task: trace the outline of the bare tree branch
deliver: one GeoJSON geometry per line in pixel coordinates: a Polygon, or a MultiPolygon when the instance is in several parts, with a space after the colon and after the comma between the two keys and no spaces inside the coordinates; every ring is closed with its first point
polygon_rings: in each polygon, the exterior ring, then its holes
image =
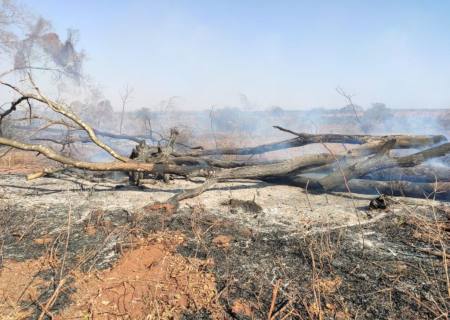
{"type": "Polygon", "coordinates": [[[34,83],[30,75],[30,80],[36,90],[37,94],[23,92],[18,88],[8,83],[0,81],[0,83],[11,88],[20,94],[24,97],[28,99],[32,99],[38,101],[51,108],[54,112],[58,113],[71,120],[85,130],[88,135],[94,143],[107,152],[112,156],[117,159],[123,162],[129,161],[129,159],[119,154],[114,150],[110,147],[101,141],[96,135],[93,129],[76,115],[61,104],[53,101],[42,95],[38,87],[34,83]]]}
{"type": "Polygon", "coordinates": [[[123,93],[120,96],[122,103],[122,109],[120,121],[119,133],[122,134],[123,123],[125,111],[126,106],[131,97],[133,90],[134,89],[128,86],[130,85],[126,85],[126,86],[123,93]]]}
{"type": "Polygon", "coordinates": [[[349,105],[352,109],[354,113],[355,117],[361,128],[364,132],[366,132],[363,127],[363,125],[359,117],[357,112],[356,107],[353,102],[352,97],[353,99],[353,95],[347,94],[342,88],[338,87],[337,86],[336,90],[338,94],[339,94],[347,100],[349,105]]]}

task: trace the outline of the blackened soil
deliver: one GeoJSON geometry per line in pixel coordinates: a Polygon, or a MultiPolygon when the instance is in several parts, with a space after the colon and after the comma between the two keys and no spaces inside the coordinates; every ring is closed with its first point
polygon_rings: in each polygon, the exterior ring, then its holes
{"type": "Polygon", "coordinates": [[[187,227],[192,225],[193,216],[187,213],[175,216],[168,225],[169,229],[181,230],[190,236],[190,240],[179,248],[179,252],[188,256],[211,258],[215,261],[214,271],[218,279],[218,291],[222,292],[221,301],[230,318],[241,319],[250,318],[233,312],[233,302],[241,298],[251,305],[256,319],[266,319],[269,312],[274,286],[278,283],[279,289],[274,310],[283,309],[280,313],[280,318],[291,310],[290,318],[319,318],[319,312],[326,318],[393,319],[433,319],[440,315],[445,318],[448,307],[448,296],[442,259],[417,251],[415,247],[423,247],[428,244],[415,242],[412,235],[416,226],[406,223],[404,218],[392,214],[376,224],[362,228],[356,227],[344,230],[325,233],[306,238],[294,237],[283,233],[257,234],[228,222],[204,215],[197,222],[197,227],[206,232],[201,240],[187,227]],[[232,235],[233,241],[228,249],[217,248],[212,241],[217,235],[232,235]],[[314,306],[320,295],[320,311],[314,306]]]}
{"type": "MultiPolygon", "coordinates": [[[[240,225],[233,221],[210,214],[204,208],[186,208],[174,213],[163,211],[129,212],[125,210],[100,210],[92,212],[82,223],[72,225],[68,247],[66,270],[80,264],[84,270],[100,269],[112,266],[124,250],[134,245],[133,238],[166,229],[180,231],[187,236],[187,241],[177,249],[184,256],[213,260],[211,270],[217,278],[218,298],[229,319],[267,319],[274,296],[273,314],[275,319],[308,319],[312,318],[337,319],[357,318],[362,319],[423,319],[446,318],[448,311],[448,290],[442,258],[419,249],[439,250],[439,244],[416,237],[421,227],[411,221],[405,213],[388,212],[387,216],[373,224],[322,232],[308,237],[277,231],[262,233],[240,225]],[[247,303],[252,314],[243,314],[234,307],[237,300],[247,303]],[[228,246],[217,246],[213,240],[219,236],[228,236],[230,241],[228,246]]],[[[36,219],[37,213],[21,210],[20,206],[9,206],[0,212],[0,223],[3,259],[26,260],[50,254],[62,256],[65,248],[67,218],[58,220],[48,211],[48,219],[36,219]],[[55,240],[47,245],[38,244],[35,239],[51,236],[55,240]]],[[[70,289],[60,295],[52,310],[54,312],[70,303],[70,289]]],[[[208,309],[194,314],[185,313],[182,319],[210,319],[208,309]]],[[[53,293],[52,288],[43,288],[42,297],[48,297],[53,293]]],[[[59,275],[43,274],[40,277],[56,277],[59,275]]],[[[426,211],[423,216],[435,219],[426,211]]],[[[443,239],[448,239],[448,232],[443,239]]]]}

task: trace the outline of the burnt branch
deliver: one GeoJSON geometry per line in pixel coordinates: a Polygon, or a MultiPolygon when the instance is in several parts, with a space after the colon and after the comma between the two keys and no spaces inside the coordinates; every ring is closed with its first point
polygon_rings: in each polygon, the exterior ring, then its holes
{"type": "Polygon", "coordinates": [[[94,143],[107,152],[112,156],[117,159],[123,162],[127,162],[129,159],[119,154],[109,146],[102,142],[97,136],[94,131],[87,123],[82,120],[75,114],[62,104],[51,100],[43,95],[35,84],[30,76],[29,78],[35,89],[38,94],[31,93],[27,93],[23,92],[18,88],[6,82],[0,81],[0,84],[4,85],[12,89],[18,93],[23,97],[27,99],[31,99],[42,103],[47,106],[53,111],[69,119],[75,123],[83,129],[94,143]]]}
{"type": "Polygon", "coordinates": [[[281,141],[252,147],[234,148],[209,149],[182,154],[174,154],[174,156],[202,156],[225,155],[249,155],[262,154],[268,152],[304,146],[309,144],[320,143],[329,143],[362,144],[375,144],[379,142],[383,142],[394,139],[396,140],[395,149],[420,148],[448,141],[443,135],[420,135],[416,136],[402,135],[375,136],[365,135],[353,135],[331,134],[314,134],[298,133],[296,138],[281,141]]]}
{"type": "MultiPolygon", "coordinates": [[[[126,172],[130,171],[143,172],[147,172],[155,174],[162,173],[170,173],[182,176],[186,176],[195,171],[197,167],[180,166],[167,164],[146,163],[133,161],[130,160],[126,162],[94,162],[82,161],[60,154],[48,146],[31,144],[26,143],[3,137],[0,137],[0,145],[5,145],[16,149],[36,152],[43,155],[47,158],[69,167],[94,171],[121,171],[126,172]]],[[[35,178],[44,176],[48,170],[44,170],[31,176],[35,178]]],[[[206,173],[202,175],[200,171],[199,176],[206,176],[206,173]]]]}
{"type": "Polygon", "coordinates": [[[432,183],[437,181],[442,182],[450,182],[450,171],[445,167],[441,167],[437,166],[435,167],[424,165],[420,165],[413,167],[399,167],[389,168],[373,172],[371,172],[361,178],[366,179],[384,181],[401,180],[415,182],[430,182],[432,183]]]}
{"type": "MultiPolygon", "coordinates": [[[[430,182],[426,183],[398,180],[384,181],[360,179],[353,179],[347,182],[351,192],[363,194],[383,194],[395,196],[422,198],[450,199],[450,182],[430,182]]],[[[291,176],[283,180],[284,183],[304,188],[308,185],[311,190],[320,190],[321,186],[316,179],[309,178],[301,175],[291,176]]],[[[343,185],[339,185],[332,191],[344,192],[348,192],[347,188],[343,185]]],[[[268,180],[274,182],[274,180],[268,180]]]]}
{"type": "Polygon", "coordinates": [[[387,141],[388,140],[396,140],[393,148],[397,149],[418,148],[428,146],[447,141],[446,137],[442,135],[387,135],[383,136],[365,135],[354,135],[332,134],[317,134],[297,133],[291,130],[283,128],[279,126],[272,126],[275,128],[282,131],[295,135],[308,144],[317,143],[333,143],[356,144],[364,144],[387,141]]]}
{"type": "MultiPolygon", "coordinates": [[[[31,106],[29,102],[29,98],[25,97],[26,96],[22,96],[17,99],[18,100],[13,101],[8,109],[1,113],[0,114],[0,136],[2,133],[2,123],[4,119],[5,118],[13,112],[17,110],[17,106],[24,101],[27,101],[31,109],[31,106]]],[[[30,112],[30,118],[31,116],[31,110],[30,112]]]]}
{"type": "MultiPolygon", "coordinates": [[[[369,135],[321,134],[298,133],[278,126],[273,127],[296,136],[294,138],[252,147],[199,150],[191,150],[183,153],[176,150],[178,132],[175,128],[171,130],[170,137],[160,140],[157,147],[148,146],[142,136],[133,136],[103,132],[91,127],[65,105],[54,101],[43,95],[30,76],[29,80],[36,92],[25,92],[10,84],[0,81],[0,83],[12,89],[20,95],[7,110],[0,114],[0,121],[13,112],[20,103],[34,101],[39,102],[61,117],[55,120],[31,113],[31,103],[29,117],[14,120],[20,121],[37,119],[41,126],[28,135],[28,141],[48,142],[62,146],[61,150],[75,143],[94,143],[119,161],[107,162],[96,162],[82,161],[63,154],[46,145],[23,142],[0,136],[0,145],[21,150],[34,152],[58,163],[59,167],[47,168],[28,176],[29,180],[71,168],[93,171],[117,171],[128,172],[132,183],[139,185],[139,181],[147,176],[168,181],[171,175],[181,176],[187,179],[198,177],[206,178],[205,183],[200,187],[185,191],[173,197],[170,201],[175,202],[199,195],[216,183],[236,179],[246,179],[280,181],[285,180],[292,184],[322,191],[330,191],[341,190],[344,186],[347,191],[367,191],[375,186],[387,191],[387,182],[392,189],[392,181],[382,181],[380,174],[405,168],[401,173],[408,173],[411,180],[418,175],[424,175],[424,170],[414,172],[414,168],[428,160],[450,154],[450,143],[444,143],[446,138],[439,135],[424,135],[420,136],[398,135],[375,136],[369,135]],[[312,154],[281,161],[227,160],[219,156],[230,155],[251,155],[304,146],[310,144],[321,144],[328,149],[329,153],[312,154]],[[99,135],[115,139],[127,139],[138,143],[130,157],[123,156],[99,139],[99,135]],[[391,149],[422,148],[428,148],[404,157],[391,157],[389,153],[391,149]],[[350,144],[358,146],[335,155],[328,147],[328,143],[350,144]],[[54,133],[49,136],[33,137],[38,132],[54,133]],[[62,129],[53,126],[62,126],[66,128],[65,137],[61,138],[62,129]],[[164,139],[167,143],[161,144],[164,139]]],[[[437,174],[427,171],[426,178],[420,186],[411,183],[397,184],[396,193],[406,189],[407,194],[419,195],[419,186],[427,195],[431,193],[432,182],[441,179],[450,180],[450,175],[442,171],[437,174]]],[[[392,180],[401,180],[400,176],[392,180]]]]}
{"type": "Polygon", "coordinates": [[[446,143],[435,147],[427,149],[408,156],[393,158],[384,153],[381,153],[364,161],[358,162],[343,169],[343,174],[339,172],[334,173],[320,180],[319,183],[325,190],[331,190],[340,185],[344,176],[349,180],[360,177],[372,172],[395,167],[412,167],[421,164],[430,159],[443,156],[450,153],[450,143],[446,143]]]}

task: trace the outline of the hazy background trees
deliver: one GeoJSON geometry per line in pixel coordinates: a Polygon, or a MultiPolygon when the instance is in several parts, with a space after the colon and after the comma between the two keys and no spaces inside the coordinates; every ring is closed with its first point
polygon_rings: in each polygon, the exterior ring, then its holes
{"type": "Polygon", "coordinates": [[[76,43],[78,39],[78,32],[75,30],[68,29],[64,40],[54,31],[50,22],[42,17],[36,16],[14,2],[10,0],[0,0],[0,52],[3,58],[1,64],[3,70],[0,74],[1,77],[14,72],[38,70],[43,71],[54,71],[79,81],[81,76],[83,62],[85,55],[83,51],[76,50],[76,43]]]}

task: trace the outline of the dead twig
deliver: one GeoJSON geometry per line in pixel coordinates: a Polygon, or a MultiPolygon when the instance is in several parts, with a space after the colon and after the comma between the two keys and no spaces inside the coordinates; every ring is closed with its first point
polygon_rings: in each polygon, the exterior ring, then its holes
{"type": "Polygon", "coordinates": [[[273,288],[272,293],[272,298],[270,308],[268,314],[268,320],[272,320],[274,318],[272,318],[276,302],[279,288],[281,280],[279,279],[278,279],[273,288]]]}

